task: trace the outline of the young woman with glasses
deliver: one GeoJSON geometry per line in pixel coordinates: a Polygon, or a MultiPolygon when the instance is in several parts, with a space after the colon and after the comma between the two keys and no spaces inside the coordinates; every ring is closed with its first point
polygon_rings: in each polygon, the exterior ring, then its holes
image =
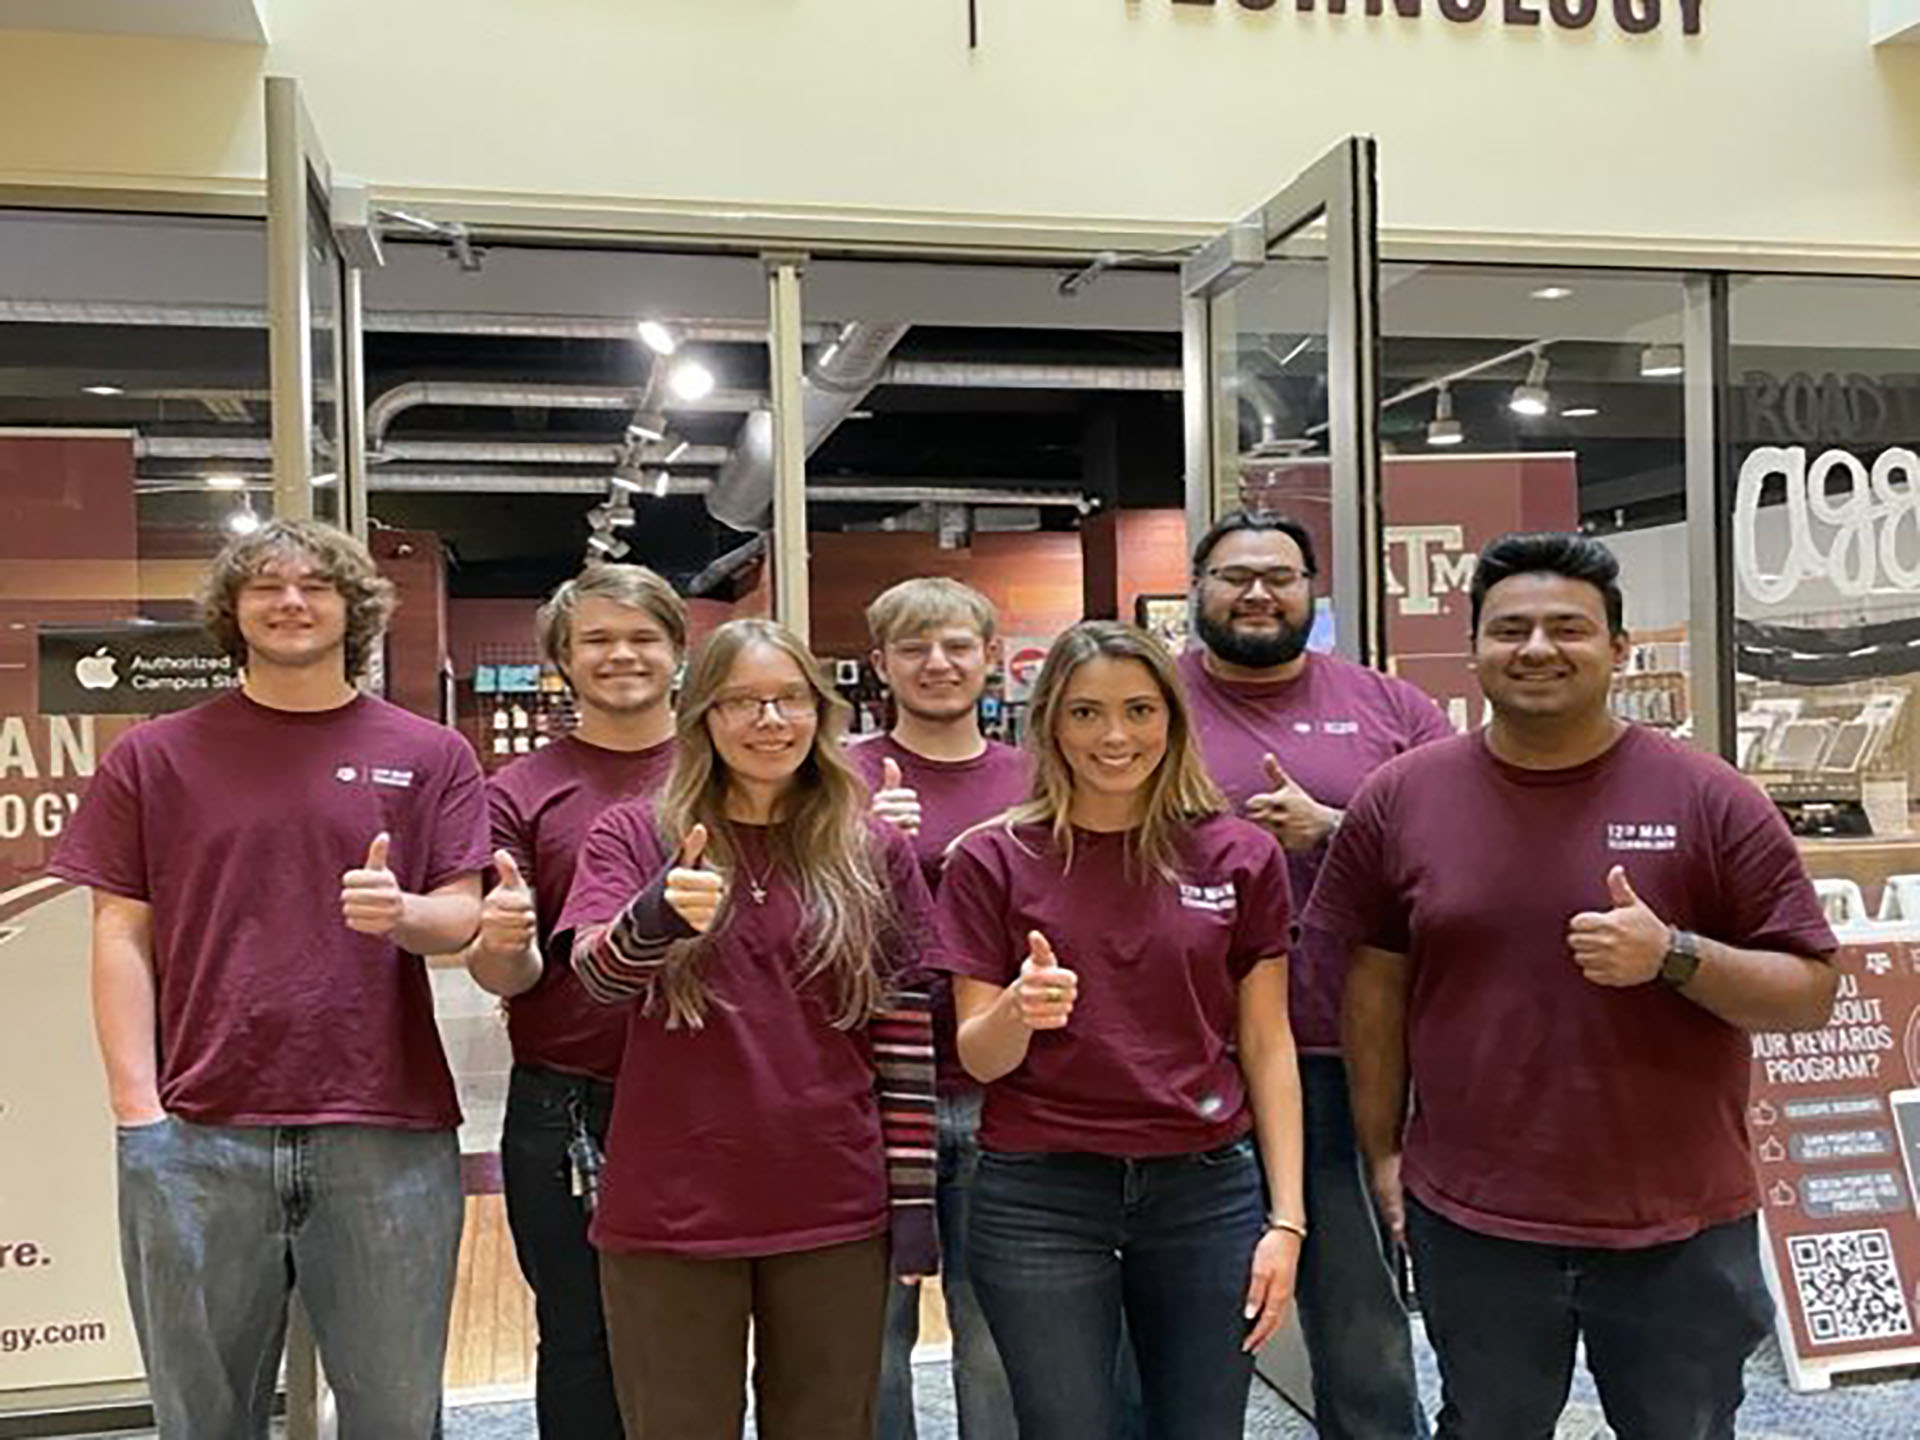
{"type": "Polygon", "coordinates": [[[752,1323],[757,1431],[768,1440],[871,1440],[888,1277],[920,1277],[935,1269],[931,1166],[933,1111],[930,1026],[924,997],[901,989],[931,928],[931,900],[905,837],[869,819],[867,791],[841,754],[848,711],[800,640],[769,621],[738,620],[717,629],[694,662],[679,702],[676,767],[657,803],[615,806],[590,831],[561,927],[573,933],[572,960],[588,993],[632,1011],[591,1237],[600,1254],[611,1363],[628,1434],[636,1440],[738,1435],[743,1425],[748,1327],[752,1323]]]}
{"type": "Polygon", "coordinates": [[[1263,829],[1231,815],[1201,764],[1172,660],[1157,640],[1129,626],[1099,621],[1078,624],[1052,646],[1035,688],[1028,729],[1037,764],[1033,799],[957,841],[941,881],[942,968],[954,971],[960,1060],[987,1088],[969,1242],[976,1289],[1008,1369],[1022,1440],[1071,1440],[1114,1433],[1114,1359],[1123,1316],[1138,1358],[1148,1432],[1158,1440],[1239,1440],[1255,1351],[1282,1323],[1304,1235],[1300,1091],[1287,1008],[1288,887],[1282,849],[1263,829]]]}

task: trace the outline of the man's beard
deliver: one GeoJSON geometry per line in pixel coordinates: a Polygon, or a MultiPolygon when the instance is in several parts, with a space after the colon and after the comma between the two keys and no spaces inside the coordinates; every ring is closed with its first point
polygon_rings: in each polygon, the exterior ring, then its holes
{"type": "Polygon", "coordinates": [[[1290,663],[1304,653],[1311,631],[1311,625],[1292,626],[1284,615],[1275,615],[1278,628],[1273,634],[1250,634],[1234,630],[1231,619],[1217,620],[1200,611],[1195,617],[1196,633],[1205,646],[1222,661],[1247,669],[1271,669],[1290,663]]]}

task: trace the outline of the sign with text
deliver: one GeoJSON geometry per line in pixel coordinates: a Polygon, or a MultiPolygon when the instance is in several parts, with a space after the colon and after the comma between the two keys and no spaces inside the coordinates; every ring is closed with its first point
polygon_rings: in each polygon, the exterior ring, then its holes
{"type": "Polygon", "coordinates": [[[1830,1023],[1819,1031],[1753,1035],[1753,1079],[1749,1125],[1763,1201],[1764,1236],[1776,1295],[1780,1344],[1795,1388],[1820,1388],[1837,1372],[1913,1364],[1920,1356],[1920,1107],[1920,928],[1876,926],[1841,930],[1840,991],[1830,1023]]]}
{"type": "MultiPolygon", "coordinates": [[[[1423,20],[1430,16],[1459,25],[1492,25],[1534,30],[1546,28],[1576,32],[1606,26],[1628,35],[1647,35],[1672,27],[1691,37],[1702,33],[1704,0],[1169,0],[1174,6],[1237,10],[1258,13],[1282,11],[1303,15],[1354,16],[1370,19],[1423,20]]],[[[1128,0],[1129,6],[1138,6],[1141,0],[1128,0]]]]}
{"type": "Polygon", "coordinates": [[[39,698],[43,715],[112,714],[149,715],[185,709],[240,684],[240,671],[232,656],[223,653],[200,625],[135,622],[106,626],[42,626],[39,632],[39,698]]]}

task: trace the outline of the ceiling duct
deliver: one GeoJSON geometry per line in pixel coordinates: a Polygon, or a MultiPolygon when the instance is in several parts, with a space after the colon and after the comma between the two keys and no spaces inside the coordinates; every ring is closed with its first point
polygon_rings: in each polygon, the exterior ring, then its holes
{"type": "Polygon", "coordinates": [[[933,388],[982,388],[1056,390],[1180,392],[1184,373],[1180,367],[913,361],[901,360],[889,366],[880,384],[933,388]]]}
{"type": "MultiPolygon", "coordinates": [[[[635,387],[540,384],[503,385],[478,382],[413,381],[397,385],[381,393],[367,407],[367,437],[369,449],[380,450],[387,430],[401,412],[424,406],[519,409],[579,409],[635,411],[656,387],[635,387]]],[[[667,409],[712,411],[751,411],[764,403],[764,397],[754,392],[716,390],[694,402],[673,398],[664,402],[667,409]]]]}
{"type": "MultiPolygon", "coordinates": [[[[802,383],[805,451],[810,456],[883,378],[891,352],[910,328],[903,323],[849,322],[810,364],[802,383]]],[[[763,529],[772,506],[774,475],[772,415],[763,409],[748,416],[741,428],[732,457],[722,470],[707,498],[709,513],[739,531],[763,529]]]]}

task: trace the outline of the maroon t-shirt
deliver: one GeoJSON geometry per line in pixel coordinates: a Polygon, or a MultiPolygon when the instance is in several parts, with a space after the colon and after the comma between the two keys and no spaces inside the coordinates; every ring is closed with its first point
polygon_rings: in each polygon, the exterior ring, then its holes
{"type": "Polygon", "coordinates": [[[638,751],[615,751],[568,736],[505,767],[488,781],[488,800],[493,846],[510,851],[535,889],[537,939],[545,964],[537,985],[507,1003],[508,1026],[515,1062],[609,1081],[617,1074],[626,1031],[626,1017],[616,1008],[599,1005],[584,993],[565,955],[551,949],[554,931],[572,884],[577,854],[593,821],[611,804],[631,798],[651,799],[671,772],[676,746],[672,740],[638,751]]]}
{"type": "Polygon", "coordinates": [[[1641,898],[1666,922],[1735,946],[1821,956],[1836,948],[1788,828],[1763,793],[1725,763],[1635,726],[1605,754],[1573,769],[1523,770],[1495,759],[1479,733],[1436,743],[1388,764],[1361,789],[1336,837],[1309,908],[1309,920],[1346,942],[1407,954],[1411,966],[1407,1041],[1414,1101],[1404,1154],[1404,1182],[1419,1200],[1456,1223],[1494,1236],[1547,1244],[1631,1249],[1671,1242],[1751,1213],[1759,1205],[1746,1128],[1750,1061],[1748,1036],[1659,981],[1619,990],[1586,981],[1567,948],[1573,915],[1612,909],[1605,876],[1618,863],[1641,898]]]}
{"type": "MultiPolygon", "coordinates": [[[[1368,775],[1392,757],[1454,732],[1436,703],[1413,685],[1333,656],[1311,653],[1300,676],[1279,682],[1233,683],[1214,676],[1205,666],[1203,650],[1183,653],[1179,663],[1201,749],[1211,775],[1236,808],[1272,788],[1262,761],[1271,752],[1288,775],[1322,804],[1344,810],[1368,775]]],[[[1302,925],[1290,950],[1290,1010],[1296,1042],[1304,1053],[1339,1052],[1339,1011],[1345,956],[1319,930],[1302,925]]],[[[1303,904],[1311,892],[1327,850],[1324,844],[1308,852],[1287,854],[1292,893],[1303,904]]]]}
{"type": "MultiPolygon", "coordinates": [[[[710,1002],[703,1029],[669,1029],[664,1013],[646,1015],[638,1003],[613,1007],[628,1018],[629,1032],[616,1086],[602,1194],[589,1232],[593,1245],[611,1251],[654,1251],[701,1257],[738,1257],[790,1253],[870,1238],[889,1229],[889,1198],[873,1056],[867,1031],[833,1028],[834,989],[827,979],[801,980],[802,907],[796,889],[771,864],[756,827],[733,827],[742,853],[734,880],[740,886],[706,963],[710,1002]],[[738,869],[763,882],[765,904],[750,900],[738,869]]],[[[610,921],[669,866],[648,804],[631,801],[609,808],[590,829],[558,930],[567,934],[610,921]]],[[[932,904],[909,846],[890,826],[873,826],[876,864],[897,908],[896,951],[884,960],[890,974],[918,968],[932,932],[932,904]]]]}
{"type": "Polygon", "coordinates": [[[949,860],[939,899],[942,969],[1002,986],[1014,981],[1029,953],[1029,931],[1045,933],[1061,963],[1080,978],[1074,1015],[1063,1030],[1035,1032],[1023,1064],[986,1088],[981,1145],[1005,1152],[1082,1152],[1136,1158],[1205,1152],[1238,1138],[1252,1127],[1243,1079],[1235,1055],[1239,985],[1259,962],[1286,954],[1292,915],[1285,867],[1278,841],[1246,820],[1220,815],[1193,825],[1183,840],[1179,884],[1128,866],[1126,834],[1075,831],[1069,867],[1044,824],[987,828],[961,840],[949,860]]]}
{"type": "Polygon", "coordinates": [[[350,931],[340,916],[340,876],[361,864],[376,833],[391,833],[390,865],[403,889],[419,894],[483,868],[488,854],[483,779],[472,749],[457,734],[377,698],[362,696],[332,711],[292,712],[263,707],[238,691],[132,728],[107,754],[50,868],[66,880],[150,904],[158,1016],[159,1099],[168,1112],[198,1123],[244,1125],[342,1123],[433,1129],[459,1124],[459,1108],[436,1026],[427,968],[384,939],[350,931]]]}
{"type": "MultiPolygon", "coordinates": [[[[925,759],[901,745],[889,734],[850,744],[847,754],[872,791],[881,789],[883,761],[892,758],[900,767],[904,785],[918,792],[922,810],[920,831],[910,839],[930,891],[937,895],[949,845],[962,833],[1031,797],[1033,761],[1028,752],[990,740],[981,754],[964,762],[925,759]]],[[[959,1063],[954,1039],[955,1019],[950,985],[943,980],[934,987],[933,1000],[937,1085],[942,1096],[969,1094],[979,1088],[959,1063]]]]}

